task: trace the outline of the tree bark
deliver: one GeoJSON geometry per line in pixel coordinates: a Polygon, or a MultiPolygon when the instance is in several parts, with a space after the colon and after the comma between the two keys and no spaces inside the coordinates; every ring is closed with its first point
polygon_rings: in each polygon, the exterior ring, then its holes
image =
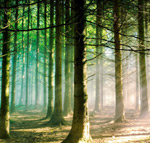
{"type": "MultiPolygon", "coordinates": [[[[49,118],[47,117],[51,117],[52,114],[54,109],[53,92],[53,66],[54,60],[53,62],[54,54],[54,30],[52,27],[50,30],[49,49],[50,47],[49,52],[49,73],[48,88],[48,101],[47,116],[45,117],[49,118]]],[[[50,0],[50,26],[53,26],[54,22],[54,0],[50,0]]]]}
{"type": "MultiPolygon", "coordinates": [[[[56,51],[55,64],[56,62],[55,69],[55,106],[53,114],[51,119],[50,122],[51,125],[62,125],[64,124],[64,120],[62,110],[62,46],[61,39],[62,41],[61,27],[57,26],[59,27],[56,27],[56,51]]],[[[56,25],[60,25],[61,23],[61,9],[62,11],[61,7],[62,5],[60,0],[56,0],[56,25]]]]}
{"type": "MultiPolygon", "coordinates": [[[[44,73],[43,78],[44,82],[43,87],[44,101],[43,105],[44,103],[43,109],[46,110],[46,61],[47,47],[47,30],[45,30],[45,34],[44,39],[45,37],[44,42],[44,65],[43,69],[44,73]]],[[[47,26],[47,18],[46,14],[47,10],[47,0],[45,0],[44,11],[45,12],[44,15],[44,19],[45,29],[47,26]]]]}
{"type": "MultiPolygon", "coordinates": [[[[28,104],[29,92],[28,87],[29,89],[28,79],[29,81],[28,77],[29,79],[29,45],[30,47],[29,43],[30,45],[29,40],[29,32],[28,30],[27,37],[27,49],[26,62],[26,98],[25,102],[26,110],[27,112],[28,104]]],[[[30,6],[28,6],[28,28],[29,30],[30,22],[30,6]]],[[[28,0],[28,4],[30,4],[30,0],[28,0]]]]}
{"type": "Polygon", "coordinates": [[[87,86],[87,82],[86,63],[86,57],[85,38],[85,29],[86,25],[85,6],[85,0],[75,0],[74,5],[75,3],[74,11],[76,16],[75,25],[75,56],[75,62],[74,89],[74,112],[72,126],[71,130],[69,134],[65,140],[64,139],[63,143],[77,143],[81,142],[84,143],[88,143],[92,142],[91,135],[90,137],[89,122],[88,103],[87,86]]]}
{"type": "MultiPolygon", "coordinates": [[[[38,88],[39,88],[38,84],[38,80],[39,76],[38,78],[39,64],[39,60],[38,62],[39,58],[39,30],[37,30],[37,41],[36,56],[36,70],[35,85],[35,106],[37,109],[39,102],[39,92],[38,88]]],[[[39,29],[40,23],[40,3],[39,2],[41,1],[38,0],[37,9],[37,29],[39,29]]]]}
{"type": "MultiPolygon", "coordinates": [[[[70,67],[71,69],[70,70],[71,84],[71,105],[73,110],[74,106],[74,23],[72,23],[71,28],[72,26],[71,32],[71,36],[72,34],[71,39],[71,43],[70,58],[70,65],[71,63],[70,67]]],[[[73,22],[74,20],[74,8],[73,10],[74,4],[74,0],[71,0],[71,18],[73,22]]]]}
{"type": "MultiPolygon", "coordinates": [[[[16,85],[16,69],[17,55],[17,32],[15,32],[14,35],[14,50],[13,63],[12,68],[13,66],[12,75],[12,83],[11,98],[11,108],[10,112],[12,113],[15,112],[15,97],[16,89],[15,91],[16,85]]],[[[17,29],[18,25],[18,21],[17,23],[18,17],[18,9],[16,9],[15,20],[15,29],[17,29]]],[[[18,5],[18,0],[16,0],[16,5],[18,5]]]]}
{"type": "MultiPolygon", "coordinates": [[[[1,98],[1,114],[0,131],[0,138],[1,138],[5,139],[10,137],[9,134],[9,130],[10,126],[9,121],[9,89],[10,83],[9,85],[10,68],[10,38],[10,34],[8,30],[9,29],[10,19],[10,14],[11,14],[9,9],[5,9],[4,13],[4,17],[3,26],[6,27],[4,32],[3,30],[3,44],[2,55],[3,53],[2,62],[2,81],[1,98]]],[[[9,0],[5,0],[4,4],[4,8],[5,7],[9,6],[10,1],[9,0]]]]}
{"type": "Polygon", "coordinates": [[[125,118],[124,115],[124,102],[123,98],[122,83],[122,65],[121,50],[120,51],[121,47],[120,42],[121,42],[120,33],[119,35],[120,29],[120,0],[114,0],[114,10],[113,8],[114,12],[114,32],[115,48],[115,81],[116,97],[116,107],[115,112],[116,110],[115,117],[115,122],[123,122],[125,118]]]}
{"type": "MultiPolygon", "coordinates": [[[[100,67],[101,69],[100,64],[100,60],[99,56],[96,58],[96,91],[95,106],[94,111],[95,111],[99,112],[100,110],[101,105],[100,102],[100,89],[101,91],[100,84],[100,67]]],[[[97,22],[96,31],[96,53],[98,56],[100,53],[100,45],[99,47],[100,43],[100,39],[102,34],[101,33],[101,27],[100,29],[99,24],[101,24],[101,10],[102,6],[101,2],[102,4],[101,0],[97,0],[97,9],[96,24],[97,22]]]]}
{"type": "Polygon", "coordinates": [[[144,40],[144,14],[143,12],[144,8],[143,10],[144,4],[144,0],[138,0],[138,26],[139,42],[139,49],[144,51],[139,53],[139,62],[140,66],[139,64],[140,70],[139,68],[140,78],[140,89],[141,103],[140,116],[142,117],[146,116],[146,115],[148,112],[148,102],[147,87],[146,70],[145,52],[144,49],[145,51],[144,40]]]}
{"type": "Polygon", "coordinates": [[[136,52],[135,56],[136,64],[136,99],[135,103],[136,101],[136,106],[135,107],[136,111],[139,111],[140,107],[139,102],[140,101],[139,98],[139,69],[138,65],[139,65],[138,59],[138,55],[136,52]]]}
{"type": "MultiPolygon", "coordinates": [[[[24,41],[24,32],[22,32],[22,46],[23,52],[22,65],[22,72],[21,85],[21,93],[19,101],[19,105],[23,105],[23,101],[24,91],[23,93],[24,89],[24,73],[25,59],[25,54],[24,41]]],[[[24,19],[23,17],[22,20],[22,29],[24,29],[24,19]]],[[[23,9],[23,16],[24,18],[24,7],[23,9]]]]}
{"type": "MultiPolygon", "coordinates": [[[[65,92],[64,107],[64,115],[66,116],[71,113],[71,90],[70,86],[71,88],[71,84],[70,69],[71,71],[70,66],[71,66],[70,61],[70,55],[71,57],[70,53],[71,49],[70,44],[69,34],[70,30],[70,26],[66,25],[65,28],[66,33],[64,34],[66,35],[65,42],[66,40],[65,45],[65,92]]],[[[65,15],[66,15],[65,20],[67,24],[69,19],[70,18],[69,11],[70,4],[70,0],[66,0],[65,3],[66,8],[65,15]]]]}

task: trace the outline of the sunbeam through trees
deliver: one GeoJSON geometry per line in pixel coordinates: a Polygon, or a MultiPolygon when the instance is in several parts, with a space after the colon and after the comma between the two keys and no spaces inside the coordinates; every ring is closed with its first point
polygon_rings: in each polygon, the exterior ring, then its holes
{"type": "Polygon", "coordinates": [[[150,113],[149,109],[150,101],[150,28],[150,1],[146,0],[0,0],[0,142],[7,142],[12,143],[16,142],[25,143],[43,142],[54,143],[111,143],[119,143],[133,142],[146,143],[150,142],[150,113]]]}

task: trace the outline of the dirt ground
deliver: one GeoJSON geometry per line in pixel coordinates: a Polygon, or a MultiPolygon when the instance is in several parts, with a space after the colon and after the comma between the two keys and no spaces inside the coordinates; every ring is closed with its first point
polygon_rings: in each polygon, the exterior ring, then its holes
{"type": "MultiPolygon", "coordinates": [[[[138,114],[136,114],[132,111],[128,111],[126,114],[127,122],[123,123],[112,123],[114,114],[109,108],[106,108],[103,112],[97,113],[96,114],[90,113],[91,134],[94,143],[150,143],[150,118],[148,119],[140,119],[138,118],[138,114]]],[[[33,110],[26,113],[23,111],[18,111],[18,112],[11,115],[11,128],[10,126],[11,133],[10,131],[11,138],[7,140],[1,140],[0,138],[0,143],[15,143],[13,142],[22,143],[34,143],[38,142],[47,143],[61,143],[65,138],[68,134],[71,127],[71,123],[72,117],[65,117],[65,118],[68,123],[67,125],[58,127],[51,127],[47,124],[48,120],[46,119],[41,119],[45,117],[45,113],[40,112],[35,110],[33,110]]]]}

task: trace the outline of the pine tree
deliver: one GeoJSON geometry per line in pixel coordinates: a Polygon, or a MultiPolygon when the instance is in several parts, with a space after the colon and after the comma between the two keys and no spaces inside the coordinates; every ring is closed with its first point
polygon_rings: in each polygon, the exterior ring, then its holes
{"type": "Polygon", "coordinates": [[[115,118],[115,122],[120,122],[124,121],[124,102],[123,98],[122,81],[122,65],[121,50],[121,46],[120,41],[121,43],[120,30],[120,0],[114,0],[114,10],[113,8],[114,12],[114,32],[115,48],[115,81],[116,97],[116,109],[115,118]]]}
{"type": "Polygon", "coordinates": [[[62,7],[61,2],[60,0],[56,0],[56,25],[59,27],[56,27],[56,50],[55,65],[56,63],[55,68],[55,106],[53,114],[50,121],[50,124],[55,125],[62,125],[64,124],[64,120],[62,110],[62,48],[61,39],[62,41],[61,27],[57,25],[60,25],[61,23],[61,13],[62,7]]]}
{"type": "Polygon", "coordinates": [[[140,64],[139,66],[140,70],[139,68],[140,78],[140,90],[141,102],[141,106],[140,115],[141,117],[145,116],[148,112],[148,102],[147,87],[146,70],[145,52],[144,49],[145,51],[144,38],[144,12],[143,14],[144,6],[144,0],[138,0],[138,26],[139,42],[139,49],[143,51],[139,53],[139,64],[140,64]]]}
{"type": "Polygon", "coordinates": [[[87,90],[87,86],[86,79],[87,81],[86,64],[86,53],[85,42],[86,30],[85,32],[86,25],[85,6],[86,1],[84,0],[75,0],[74,3],[74,12],[76,16],[75,19],[75,30],[74,28],[75,35],[75,56],[74,54],[75,63],[74,86],[74,111],[73,118],[72,127],[69,134],[65,140],[64,139],[63,143],[80,143],[80,142],[84,143],[88,143],[92,142],[91,135],[90,137],[89,121],[88,104],[87,100],[88,100],[87,90]]]}
{"type": "Polygon", "coordinates": [[[2,82],[1,99],[1,113],[0,130],[0,138],[1,138],[5,139],[10,137],[9,134],[9,127],[10,129],[9,120],[9,85],[10,67],[10,32],[7,30],[9,30],[10,22],[10,13],[11,15],[10,9],[7,9],[7,6],[8,8],[10,2],[9,0],[5,0],[4,5],[4,7],[6,7],[4,12],[4,16],[3,27],[5,27],[5,28],[3,32],[3,47],[2,52],[3,56],[2,61],[2,82]]]}

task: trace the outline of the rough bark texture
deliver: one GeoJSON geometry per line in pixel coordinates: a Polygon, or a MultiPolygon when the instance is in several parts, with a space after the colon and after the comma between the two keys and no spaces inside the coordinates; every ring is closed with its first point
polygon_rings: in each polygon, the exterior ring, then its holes
{"type": "MultiPolygon", "coordinates": [[[[47,117],[51,117],[51,116],[53,112],[54,105],[53,102],[54,102],[53,99],[53,66],[54,60],[53,62],[54,52],[54,47],[53,49],[54,45],[53,47],[54,41],[54,30],[52,27],[50,30],[49,49],[50,47],[49,54],[49,73],[48,88],[48,106],[47,113],[47,117]]],[[[50,0],[50,25],[51,27],[54,23],[54,0],[50,0]]]]}
{"type": "MultiPolygon", "coordinates": [[[[7,9],[5,9],[4,16],[4,25],[2,26],[6,27],[5,30],[4,32],[3,30],[3,45],[2,54],[4,55],[2,59],[2,81],[1,98],[1,113],[0,130],[0,138],[5,138],[3,139],[9,138],[9,83],[10,67],[10,46],[9,48],[10,40],[10,35],[8,31],[9,26],[10,22],[9,19],[10,15],[10,11],[7,9]]],[[[4,2],[4,6],[7,7],[10,1],[8,0],[7,0],[4,2]]]]}
{"type": "MultiPolygon", "coordinates": [[[[17,55],[17,32],[15,32],[14,35],[14,50],[13,63],[12,68],[13,66],[12,73],[12,83],[11,98],[11,110],[10,108],[11,113],[15,112],[15,97],[16,89],[15,91],[16,83],[16,69],[17,55]]],[[[16,9],[15,20],[16,21],[18,20],[18,9],[16,9]]],[[[17,22],[15,22],[15,28],[16,30],[18,26],[18,22],[17,22]]],[[[18,0],[16,0],[16,5],[18,5],[18,0]]]]}
{"type": "MultiPolygon", "coordinates": [[[[56,62],[55,69],[55,105],[54,112],[50,121],[50,124],[53,125],[60,125],[64,124],[64,120],[62,110],[62,52],[61,54],[62,50],[62,46],[61,42],[62,38],[61,31],[61,27],[57,27],[56,30],[56,51],[55,64],[56,62]]],[[[61,23],[61,2],[60,0],[56,0],[56,25],[60,25],[61,23]]]]}
{"type": "Polygon", "coordinates": [[[65,140],[64,139],[63,143],[88,143],[92,142],[89,129],[89,122],[88,103],[87,87],[86,66],[86,62],[85,39],[85,26],[86,20],[84,8],[86,0],[75,0],[75,6],[74,8],[76,17],[75,26],[75,69],[74,88],[74,112],[72,126],[71,130],[69,134],[65,140]]]}
{"type": "MultiPolygon", "coordinates": [[[[70,69],[71,71],[70,67],[71,65],[70,61],[71,57],[70,59],[71,55],[70,54],[71,48],[69,44],[70,44],[70,40],[71,39],[67,38],[71,36],[68,34],[70,31],[70,27],[71,26],[67,25],[65,27],[66,34],[64,35],[66,35],[65,42],[66,40],[65,47],[65,92],[64,107],[64,115],[66,116],[71,113],[72,109],[71,111],[71,82],[70,69]]],[[[66,0],[65,3],[66,7],[65,16],[66,14],[65,20],[67,24],[70,17],[69,12],[70,0],[66,0]]]]}
{"type": "Polygon", "coordinates": [[[115,122],[120,122],[124,121],[124,102],[123,98],[122,81],[122,71],[121,50],[120,51],[121,47],[120,42],[121,40],[119,32],[120,32],[120,0],[115,0],[114,3],[114,32],[115,48],[115,80],[116,96],[116,109],[115,118],[115,122]]]}
{"type": "Polygon", "coordinates": [[[140,67],[139,71],[140,75],[140,91],[141,101],[141,105],[140,116],[142,117],[146,115],[148,111],[148,102],[147,87],[146,70],[145,51],[144,53],[144,49],[145,49],[144,42],[144,13],[143,15],[144,0],[138,0],[138,26],[139,42],[139,49],[143,51],[139,53],[139,62],[140,66],[138,67],[140,67]]]}

